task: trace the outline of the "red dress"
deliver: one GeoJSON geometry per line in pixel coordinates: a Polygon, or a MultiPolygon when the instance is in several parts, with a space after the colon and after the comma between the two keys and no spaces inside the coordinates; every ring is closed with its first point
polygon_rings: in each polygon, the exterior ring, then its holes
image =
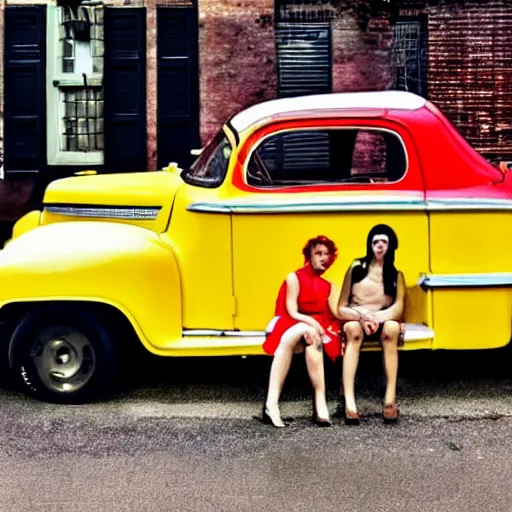
{"type": "MultiPolygon", "coordinates": [[[[308,262],[306,265],[295,272],[299,282],[298,311],[302,314],[310,316],[317,320],[324,329],[329,341],[324,343],[325,352],[333,361],[341,355],[341,343],[339,333],[339,323],[331,313],[328,303],[328,299],[331,289],[331,283],[318,275],[308,262]]],[[[285,280],[280,288],[276,302],[275,316],[268,325],[266,331],[266,339],[262,347],[267,354],[274,355],[283,334],[291,327],[299,322],[289,316],[286,306],[286,298],[287,286],[285,280]]]]}

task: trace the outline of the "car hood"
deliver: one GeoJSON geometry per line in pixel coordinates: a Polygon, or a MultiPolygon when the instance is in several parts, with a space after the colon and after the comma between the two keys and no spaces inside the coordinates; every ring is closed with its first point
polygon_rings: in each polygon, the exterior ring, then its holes
{"type": "Polygon", "coordinates": [[[76,176],[57,180],[49,184],[44,195],[44,205],[80,205],[146,207],[163,207],[167,204],[171,204],[177,191],[183,182],[177,172],[162,171],[130,173],[76,176]]]}

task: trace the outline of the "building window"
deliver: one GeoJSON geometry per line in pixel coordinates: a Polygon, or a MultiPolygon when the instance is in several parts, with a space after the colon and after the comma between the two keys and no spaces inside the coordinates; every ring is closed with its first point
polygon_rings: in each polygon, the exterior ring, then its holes
{"type": "Polygon", "coordinates": [[[403,90],[414,93],[426,98],[427,96],[427,24],[426,20],[419,18],[401,18],[394,24],[393,31],[393,61],[395,73],[394,89],[403,90]]]}
{"type": "Polygon", "coordinates": [[[103,135],[104,131],[103,116],[103,56],[104,52],[103,19],[103,7],[81,6],[76,11],[66,6],[61,7],[49,6],[47,10],[47,63],[47,99],[48,165],[103,165],[103,135]]]}
{"type": "Polygon", "coordinates": [[[63,51],[62,56],[62,73],[72,73],[75,71],[76,49],[76,38],[77,40],[76,28],[80,28],[80,25],[74,27],[75,21],[77,17],[85,22],[84,30],[88,23],[91,25],[89,31],[84,34],[84,39],[89,40],[93,66],[93,72],[103,74],[104,39],[103,32],[104,28],[102,8],[88,8],[82,7],[77,15],[74,15],[70,8],[61,8],[60,23],[60,38],[63,51]]]}
{"type": "Polygon", "coordinates": [[[277,62],[278,82],[278,97],[285,97],[332,92],[332,37],[331,20],[335,12],[329,1],[276,0],[275,5],[277,62]]]}
{"type": "Polygon", "coordinates": [[[62,151],[74,152],[79,151],[103,151],[103,91],[101,87],[91,87],[86,89],[82,88],[71,87],[62,89],[63,100],[65,105],[64,111],[62,140],[61,147],[62,151]]]}

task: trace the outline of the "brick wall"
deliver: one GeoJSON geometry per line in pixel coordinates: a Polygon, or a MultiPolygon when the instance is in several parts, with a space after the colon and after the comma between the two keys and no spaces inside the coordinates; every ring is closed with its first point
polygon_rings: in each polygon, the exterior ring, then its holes
{"type": "MultiPolygon", "coordinates": [[[[473,132],[481,150],[485,153],[485,144],[489,144],[490,126],[496,131],[491,136],[498,140],[501,154],[512,154],[510,129],[512,84],[510,59],[505,58],[512,45],[508,28],[512,19],[511,4],[506,0],[491,0],[485,4],[468,0],[461,2],[433,2],[423,10],[429,15],[431,46],[429,65],[432,97],[452,118],[464,134],[464,115],[459,115],[478,95],[469,96],[468,91],[478,91],[482,99],[486,90],[492,90],[503,98],[500,110],[469,109],[473,132]],[[492,46],[501,45],[499,73],[496,69],[482,76],[469,49],[477,52],[487,44],[486,34],[491,34],[492,46]],[[445,90],[447,82],[443,74],[454,58],[450,50],[456,43],[466,48],[466,60],[461,60],[459,72],[450,68],[449,73],[459,78],[458,86],[445,90]],[[482,44],[478,46],[475,34],[479,34],[482,44]]],[[[247,106],[276,97],[276,75],[273,0],[199,0],[199,14],[200,132],[203,145],[216,132],[227,118],[247,106]]],[[[345,5],[358,3],[337,1],[340,10],[333,18],[333,90],[337,92],[387,89],[393,86],[393,73],[390,55],[392,28],[388,16],[382,14],[367,16],[363,23],[354,8],[347,9],[345,5]]],[[[191,0],[106,0],[109,5],[148,6],[147,19],[148,168],[156,169],[156,86],[156,5],[189,5],[191,0]]],[[[33,178],[11,178],[0,181],[0,220],[15,220],[26,210],[33,188],[33,178]]],[[[3,10],[5,4],[50,4],[56,0],[0,0],[0,34],[3,34],[3,10]]],[[[0,85],[0,153],[2,141],[2,89],[0,85]]],[[[0,80],[3,74],[3,59],[0,58],[0,80]]],[[[0,37],[0,55],[3,55],[3,37],[0,37]]]]}
{"type": "Polygon", "coordinates": [[[489,0],[483,9],[482,2],[468,1],[463,5],[443,5],[429,9],[429,98],[438,105],[473,147],[490,159],[512,159],[512,31],[512,2],[505,0],[501,1],[489,0]]]}
{"type": "Polygon", "coordinates": [[[201,137],[204,144],[220,127],[225,120],[244,107],[276,97],[275,49],[273,19],[273,0],[200,0],[200,61],[199,65],[200,71],[201,137]]]}
{"type": "Polygon", "coordinates": [[[333,92],[364,91],[390,89],[393,84],[391,69],[390,52],[392,41],[392,30],[388,18],[380,17],[369,19],[365,29],[361,29],[356,14],[347,10],[339,13],[333,21],[333,92]]]}
{"type": "MultiPolygon", "coordinates": [[[[273,15],[273,0],[247,0],[234,2],[230,0],[199,0],[199,54],[200,94],[200,132],[202,145],[206,143],[220,128],[223,122],[232,115],[242,109],[257,102],[274,98],[276,93],[276,84],[273,15]]],[[[157,94],[156,73],[157,60],[156,37],[156,5],[163,6],[191,5],[187,0],[146,0],[148,11],[148,71],[148,168],[152,169],[156,168],[156,98],[157,94]]]]}

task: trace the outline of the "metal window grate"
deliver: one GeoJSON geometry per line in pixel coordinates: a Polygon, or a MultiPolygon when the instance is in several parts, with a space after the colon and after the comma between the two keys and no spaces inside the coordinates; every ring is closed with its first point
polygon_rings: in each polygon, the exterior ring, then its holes
{"type": "Polygon", "coordinates": [[[307,23],[316,22],[327,22],[335,18],[337,11],[330,0],[275,0],[274,4],[275,14],[275,18],[277,22],[303,22],[307,23]]]}
{"type": "Polygon", "coordinates": [[[395,72],[395,77],[394,88],[415,93],[425,97],[427,96],[427,23],[421,20],[411,20],[409,21],[399,21],[394,25],[393,34],[393,61],[395,72]]]}
{"type": "MultiPolygon", "coordinates": [[[[104,11],[102,7],[85,7],[83,6],[79,8],[79,16],[86,18],[90,21],[90,44],[91,54],[93,61],[93,73],[103,73],[104,37],[104,11]]],[[[62,50],[62,73],[75,73],[75,40],[73,36],[73,31],[68,22],[76,17],[69,8],[60,8],[60,35],[59,37],[62,50]]]]}
{"type": "Polygon", "coordinates": [[[278,96],[282,97],[306,94],[327,93],[332,91],[331,62],[331,26],[330,22],[322,23],[294,23],[278,22],[276,26],[278,69],[278,96]]]}
{"type": "Polygon", "coordinates": [[[302,173],[308,174],[313,169],[324,171],[329,169],[331,160],[330,155],[331,150],[329,136],[327,132],[319,131],[300,131],[298,132],[279,134],[267,139],[260,149],[260,155],[266,168],[278,179],[286,179],[290,173],[296,177],[302,173]]]}
{"type": "Polygon", "coordinates": [[[79,88],[73,87],[63,89],[64,110],[65,114],[63,120],[64,132],[62,135],[62,151],[96,151],[103,150],[104,146],[103,100],[103,92],[101,87],[79,88]]]}

